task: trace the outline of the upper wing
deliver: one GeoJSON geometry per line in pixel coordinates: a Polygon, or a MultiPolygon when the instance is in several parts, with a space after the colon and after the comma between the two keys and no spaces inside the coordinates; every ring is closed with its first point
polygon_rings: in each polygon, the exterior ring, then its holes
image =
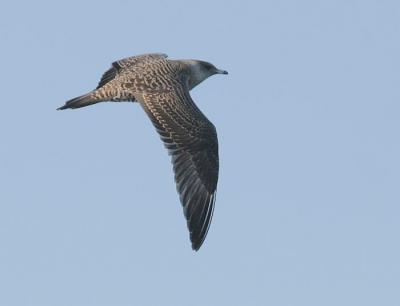
{"type": "Polygon", "coordinates": [[[96,89],[100,88],[101,87],[115,78],[116,76],[122,69],[134,66],[138,64],[143,63],[149,62],[159,58],[167,58],[167,55],[162,53],[155,53],[151,54],[147,54],[136,56],[130,57],[116,61],[112,63],[112,67],[104,73],[96,89]]]}
{"type": "Polygon", "coordinates": [[[206,237],[211,221],[215,201],[219,167],[218,154],[218,142],[215,128],[197,107],[192,100],[188,91],[178,85],[174,91],[167,91],[159,93],[145,93],[136,98],[141,104],[152,121],[165,145],[171,155],[177,188],[187,221],[193,250],[198,250],[206,237]]]}

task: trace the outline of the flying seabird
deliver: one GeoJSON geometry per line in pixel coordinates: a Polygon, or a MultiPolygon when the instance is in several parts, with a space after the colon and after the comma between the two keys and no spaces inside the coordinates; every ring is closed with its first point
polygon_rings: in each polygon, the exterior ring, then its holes
{"type": "Polygon", "coordinates": [[[219,168],[218,147],[218,141],[215,127],[198,108],[190,96],[189,91],[209,77],[215,74],[227,74],[227,71],[218,69],[213,65],[207,62],[198,60],[168,60],[166,54],[156,53],[136,56],[122,59],[113,63],[111,68],[104,73],[96,89],[86,94],[70,100],[57,110],[79,108],[105,101],[122,101],[139,102],[151,120],[164,144],[172,158],[175,180],[189,231],[193,249],[197,251],[201,246],[207,234],[212,218],[216,195],[219,168]]]}

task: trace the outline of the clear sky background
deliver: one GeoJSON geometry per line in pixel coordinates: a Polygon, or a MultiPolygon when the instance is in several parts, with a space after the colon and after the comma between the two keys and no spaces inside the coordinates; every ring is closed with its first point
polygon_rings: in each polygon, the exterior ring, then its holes
{"type": "Polygon", "coordinates": [[[399,1],[363,0],[309,1],[172,1],[3,1],[0,5],[1,74],[0,147],[0,305],[62,305],[275,306],[400,305],[400,144],[399,140],[400,124],[400,5],[399,1]],[[104,103],[77,110],[57,112],[56,108],[69,99],[93,89],[113,60],[148,52],[164,52],[174,59],[203,59],[229,71],[229,76],[213,76],[192,91],[192,97],[217,128],[220,146],[220,177],[214,218],[207,239],[198,253],[191,251],[186,224],[175,188],[170,160],[152,125],[139,105],[130,103],[104,103]]]}

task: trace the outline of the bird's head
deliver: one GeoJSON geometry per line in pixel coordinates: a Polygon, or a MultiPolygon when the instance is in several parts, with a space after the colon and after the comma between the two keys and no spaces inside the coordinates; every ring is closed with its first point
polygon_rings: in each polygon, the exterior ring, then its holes
{"type": "Polygon", "coordinates": [[[197,60],[189,60],[184,62],[187,66],[189,70],[189,74],[188,83],[190,89],[194,88],[196,86],[203,81],[209,77],[215,74],[228,74],[228,72],[227,71],[216,68],[213,64],[203,61],[197,60]]]}

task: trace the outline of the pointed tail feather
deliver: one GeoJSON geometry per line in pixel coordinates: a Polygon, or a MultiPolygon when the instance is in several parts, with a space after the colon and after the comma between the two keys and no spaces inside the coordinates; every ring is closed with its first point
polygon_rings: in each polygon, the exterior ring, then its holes
{"type": "Polygon", "coordinates": [[[59,107],[57,110],[62,110],[70,108],[72,109],[79,108],[94,104],[100,102],[95,96],[90,93],[88,94],[87,94],[77,97],[66,102],[64,106],[59,107]]]}

